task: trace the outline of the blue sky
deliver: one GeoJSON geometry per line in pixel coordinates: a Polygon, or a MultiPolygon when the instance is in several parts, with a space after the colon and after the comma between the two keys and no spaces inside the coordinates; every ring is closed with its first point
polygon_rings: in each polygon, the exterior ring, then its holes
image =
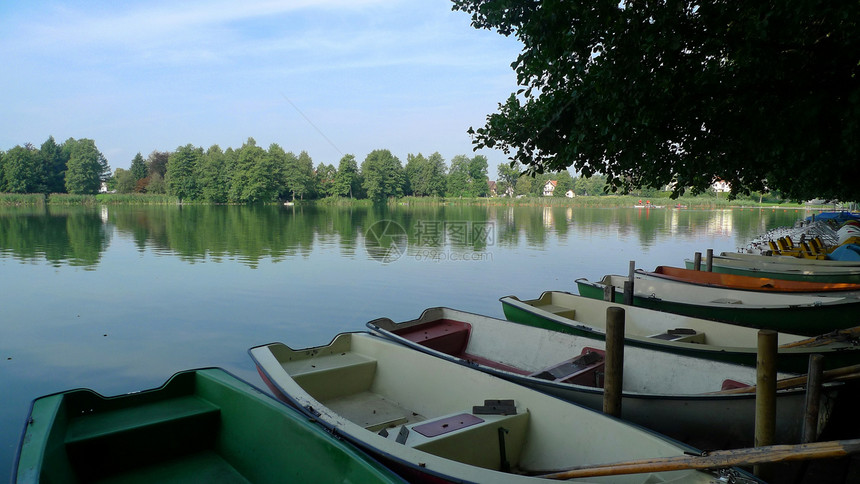
{"type": "MultiPolygon", "coordinates": [[[[70,137],[93,139],[113,168],[127,168],[135,154],[176,149],[180,145],[238,147],[250,136],[263,148],[274,142],[291,152],[307,151],[314,161],[336,164],[343,154],[353,153],[361,162],[372,149],[388,148],[405,164],[407,154],[440,152],[447,161],[459,154],[474,155],[467,128],[483,126],[486,116],[518,88],[511,65],[522,46],[514,39],[471,27],[468,14],[451,11],[451,1],[437,0],[154,1],[0,2],[0,151],[28,141],[38,146],[51,134],[60,142],[70,137]]],[[[489,160],[491,180],[496,177],[496,166],[507,159],[500,151],[482,150],[489,160]]]]}

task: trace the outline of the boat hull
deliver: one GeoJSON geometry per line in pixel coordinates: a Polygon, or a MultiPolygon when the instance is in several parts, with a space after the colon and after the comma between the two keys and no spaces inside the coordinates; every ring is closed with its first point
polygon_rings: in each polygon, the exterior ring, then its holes
{"type": "MultiPolygon", "coordinates": [[[[597,320],[607,307],[615,305],[597,298],[590,298],[599,306],[586,312],[578,308],[589,301],[582,301],[582,297],[567,293],[548,291],[535,300],[520,300],[512,296],[500,298],[505,317],[510,321],[564,333],[588,337],[597,340],[605,340],[604,321],[597,320]],[[536,301],[551,297],[556,305],[561,304],[565,309],[575,311],[572,318],[536,307],[536,301]],[[563,300],[556,304],[555,299],[563,300]]],[[[632,327],[639,326],[628,323],[628,331],[625,337],[625,345],[634,346],[683,355],[755,367],[757,350],[755,334],[747,334],[742,341],[728,345],[719,345],[679,342],[650,337],[643,333],[634,333],[632,327]]],[[[849,342],[827,346],[780,348],[777,366],[780,371],[804,373],[808,370],[809,355],[823,353],[825,367],[834,368],[856,364],[860,359],[860,349],[849,342]]],[[[692,327],[690,323],[682,321],[675,322],[680,315],[670,315],[639,307],[630,308],[622,305],[626,310],[627,320],[642,321],[642,325],[649,326],[649,321],[654,318],[661,321],[665,327],[692,327]]],[[[695,322],[708,328],[721,324],[723,331],[736,332],[732,326],[717,322],[700,320],[695,322]]],[[[781,333],[785,338],[780,340],[780,344],[791,344],[802,339],[799,335],[791,338],[781,333]]],[[[649,331],[653,333],[664,332],[665,328],[649,331]]],[[[742,332],[750,333],[749,328],[739,327],[742,332]]]]}
{"type": "MultiPolygon", "coordinates": [[[[367,323],[368,328],[386,338],[414,349],[462,365],[472,367],[519,384],[598,410],[603,408],[603,387],[587,373],[603,367],[571,366],[576,383],[548,380],[546,368],[561,367],[557,363],[567,360],[570,356],[605,350],[604,343],[585,337],[565,334],[447,308],[430,308],[416,320],[399,323],[383,318],[367,323]],[[457,332],[467,343],[452,345],[454,331],[444,331],[453,326],[464,329],[457,332]]],[[[622,418],[699,448],[727,448],[754,446],[755,394],[724,394],[718,392],[725,380],[753,383],[756,377],[754,368],[671,354],[632,346],[624,349],[624,390],[622,396],[622,418]]],[[[778,392],[775,443],[796,443],[800,441],[806,394],[801,388],[778,392]]],[[[819,429],[825,425],[840,385],[827,387],[821,405],[819,429]]]]}
{"type": "Polygon", "coordinates": [[[243,482],[247,483],[320,482],[401,483],[402,479],[360,451],[326,433],[298,413],[248,384],[219,369],[214,368],[178,373],[159,389],[114,397],[104,397],[90,390],[74,390],[40,398],[34,401],[22,441],[13,482],[20,483],[55,482],[90,482],[104,480],[117,483],[134,482],[243,482]]]}
{"type": "MultiPolygon", "coordinates": [[[[698,304],[665,299],[662,295],[668,284],[690,286],[682,283],[662,281],[637,279],[635,283],[633,305],[638,307],[724,322],[760,329],[769,329],[803,335],[813,336],[836,330],[850,328],[860,324],[860,298],[842,298],[844,302],[837,304],[818,304],[812,303],[792,304],[755,305],[746,303],[698,304]],[[643,286],[660,285],[660,292],[655,292],[648,289],[639,289],[643,286]],[[651,296],[642,296],[643,293],[651,293],[651,296]]],[[[580,279],[576,283],[580,295],[594,299],[603,299],[605,282],[598,283],[580,279]]],[[[623,290],[616,289],[616,302],[624,303],[623,290]]],[[[822,297],[823,300],[839,299],[822,297]]],[[[703,286],[700,290],[712,290],[703,286]]],[[[606,276],[613,279],[618,276],[606,276]]],[[[771,296],[764,293],[762,297],[771,296]]]]}
{"type": "MultiPolygon", "coordinates": [[[[570,466],[648,457],[660,454],[676,455],[688,447],[632,425],[510,382],[424,354],[367,333],[343,333],[326,346],[294,350],[278,342],[253,348],[249,351],[266,381],[290,402],[330,430],[360,446],[373,455],[391,462],[415,481],[529,483],[550,481],[524,475],[570,466]],[[482,413],[487,406],[513,409],[499,414],[482,413]]],[[[651,475],[616,476],[612,482],[646,483],[667,480],[681,482],[709,482],[714,476],[697,472],[674,472],[651,475]]]]}
{"type": "MultiPolygon", "coordinates": [[[[860,283],[860,270],[838,271],[819,271],[804,267],[792,269],[783,269],[779,267],[765,266],[742,265],[747,261],[720,260],[714,259],[712,265],[712,272],[758,277],[763,277],[788,280],[822,283],[860,283]]],[[[695,269],[695,262],[686,258],[684,266],[688,269],[695,269]]],[[[706,266],[704,260],[700,266],[700,270],[705,270],[706,266]]]]}

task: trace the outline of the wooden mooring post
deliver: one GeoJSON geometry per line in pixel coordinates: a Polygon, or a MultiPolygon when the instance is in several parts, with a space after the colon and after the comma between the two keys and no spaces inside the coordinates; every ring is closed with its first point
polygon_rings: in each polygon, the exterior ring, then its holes
{"type": "Polygon", "coordinates": [[[701,270],[701,266],[702,256],[701,252],[695,252],[694,256],[694,260],[693,269],[697,271],[701,270]]]}
{"type": "Polygon", "coordinates": [[[814,354],[809,356],[809,362],[807,378],[806,401],[802,439],[801,443],[809,443],[814,442],[818,436],[819,411],[821,392],[821,387],[823,379],[823,356],[820,354],[814,354]]]}
{"type": "Polygon", "coordinates": [[[630,261],[629,266],[627,282],[626,280],[623,287],[624,295],[624,304],[632,307],[634,299],[634,287],[635,265],[635,261],[630,261]]]}
{"type": "MultiPolygon", "coordinates": [[[[758,334],[756,404],[754,445],[758,447],[772,445],[774,440],[776,419],[776,379],[777,341],[777,332],[772,330],[760,330],[758,334]]],[[[765,465],[755,465],[753,473],[757,476],[767,481],[770,476],[772,469],[765,465]]]]}
{"type": "Polygon", "coordinates": [[[603,412],[616,417],[621,417],[623,377],[624,342],[625,328],[625,310],[620,307],[608,307],[606,315],[606,338],[604,394],[603,405],[603,412]]]}
{"type": "Polygon", "coordinates": [[[706,250],[706,271],[708,272],[712,272],[713,270],[713,250],[714,249],[710,248],[706,250]]]}

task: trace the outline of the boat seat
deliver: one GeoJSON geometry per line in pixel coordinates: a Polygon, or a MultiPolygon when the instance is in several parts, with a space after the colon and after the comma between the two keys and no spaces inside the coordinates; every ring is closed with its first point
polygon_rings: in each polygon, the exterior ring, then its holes
{"type": "Polygon", "coordinates": [[[381,435],[404,445],[439,456],[468,464],[491,469],[501,470],[518,464],[527,431],[529,415],[528,411],[513,405],[502,404],[506,411],[484,413],[481,409],[494,406],[492,401],[484,401],[485,405],[479,405],[469,411],[445,415],[417,423],[403,425],[399,431],[389,431],[381,435]],[[513,408],[516,413],[510,413],[508,407],[513,408]],[[504,452],[500,448],[503,442],[504,452]]]}
{"type": "Polygon", "coordinates": [[[538,308],[556,315],[569,319],[575,319],[575,315],[576,311],[568,307],[561,306],[552,304],[542,304],[535,306],[538,308]]]}
{"type": "Polygon", "coordinates": [[[705,334],[702,332],[698,332],[692,329],[684,328],[677,328],[675,329],[671,329],[663,333],[649,335],[650,338],[679,342],[698,343],[705,344],[705,334]]]}
{"type": "Polygon", "coordinates": [[[80,467],[79,472],[89,476],[93,471],[108,472],[112,467],[123,468],[132,462],[157,462],[173,456],[199,451],[209,447],[214,440],[220,427],[220,407],[198,397],[187,395],[169,399],[154,401],[148,405],[123,408],[108,412],[71,416],[65,439],[65,447],[71,461],[80,467]]]}
{"type": "Polygon", "coordinates": [[[464,351],[468,343],[471,329],[471,325],[460,321],[441,319],[398,330],[395,334],[431,349],[451,355],[459,355],[464,351]]]}
{"type": "Polygon", "coordinates": [[[604,358],[606,352],[595,348],[587,347],[583,349],[581,354],[575,357],[553,365],[531,374],[530,376],[551,381],[575,384],[596,387],[603,387],[602,377],[605,364],[604,358]]]}

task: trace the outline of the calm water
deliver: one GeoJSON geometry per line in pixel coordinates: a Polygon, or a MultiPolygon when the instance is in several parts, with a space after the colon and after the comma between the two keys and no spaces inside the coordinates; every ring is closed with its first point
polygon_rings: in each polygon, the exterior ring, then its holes
{"type": "Polygon", "coordinates": [[[262,385],[245,350],[255,345],[279,340],[296,347],[325,344],[340,331],[362,330],[366,321],[383,316],[398,320],[415,318],[427,307],[443,305],[502,318],[499,297],[512,294],[531,298],[546,290],[575,290],[574,278],[597,279],[608,273],[626,273],[630,259],[646,270],[662,264],[680,266],[698,250],[732,251],[773,227],[790,225],[808,214],[793,210],[704,210],[512,207],[402,207],[392,210],[290,207],[128,207],[20,209],[0,208],[0,476],[8,476],[30,400],[38,396],[77,387],[89,387],[107,396],[160,386],[174,371],[218,365],[257,385],[262,385]]]}

